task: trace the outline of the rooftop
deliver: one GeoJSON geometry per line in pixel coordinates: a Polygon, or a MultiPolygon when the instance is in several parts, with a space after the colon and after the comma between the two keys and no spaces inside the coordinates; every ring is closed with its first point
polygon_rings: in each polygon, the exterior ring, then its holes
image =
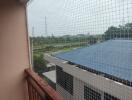
{"type": "Polygon", "coordinates": [[[53,82],[56,83],[56,71],[54,70],[52,71],[51,71],[43,73],[43,75],[49,79],[53,82]]]}
{"type": "Polygon", "coordinates": [[[56,56],[58,58],[68,61],[72,62],[73,63],[78,65],[83,66],[83,69],[88,68],[101,72],[106,74],[111,75],[114,77],[120,78],[128,81],[132,81],[132,60],[131,62],[132,56],[132,40],[109,40],[107,41],[93,45],[69,51],[70,52],[64,52],[53,55],[56,56]]]}

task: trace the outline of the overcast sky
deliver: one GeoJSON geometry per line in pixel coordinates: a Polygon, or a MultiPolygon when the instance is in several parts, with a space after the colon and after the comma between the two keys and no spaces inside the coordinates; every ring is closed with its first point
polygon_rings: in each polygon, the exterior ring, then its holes
{"type": "Polygon", "coordinates": [[[37,36],[45,36],[54,34],[55,35],[66,35],[85,34],[89,33],[92,34],[103,34],[111,25],[116,26],[130,22],[132,22],[132,0],[34,0],[28,4],[28,20],[29,32],[31,35],[32,31],[32,27],[34,27],[34,35],[37,36]],[[47,19],[47,33],[45,33],[45,15],[47,19]]]}

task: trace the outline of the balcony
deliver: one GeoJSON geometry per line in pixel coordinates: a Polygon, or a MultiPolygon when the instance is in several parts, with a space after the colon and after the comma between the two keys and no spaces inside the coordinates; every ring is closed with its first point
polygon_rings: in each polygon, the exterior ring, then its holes
{"type": "Polygon", "coordinates": [[[64,100],[55,90],[48,85],[48,83],[41,78],[31,69],[26,69],[25,71],[27,75],[26,79],[27,81],[28,86],[28,90],[29,100],[64,100]]]}

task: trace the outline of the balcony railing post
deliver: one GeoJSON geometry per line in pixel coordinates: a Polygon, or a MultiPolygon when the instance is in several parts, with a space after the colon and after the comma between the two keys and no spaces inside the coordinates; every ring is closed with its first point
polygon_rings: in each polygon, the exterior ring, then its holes
{"type": "Polygon", "coordinates": [[[28,86],[29,100],[63,100],[63,98],[53,89],[48,85],[48,83],[41,78],[31,69],[26,69],[25,71],[27,74],[27,82],[28,86]]]}
{"type": "Polygon", "coordinates": [[[29,96],[29,100],[34,100],[34,96],[33,93],[34,95],[33,91],[33,87],[28,78],[30,77],[27,77],[28,90],[29,96]]]}

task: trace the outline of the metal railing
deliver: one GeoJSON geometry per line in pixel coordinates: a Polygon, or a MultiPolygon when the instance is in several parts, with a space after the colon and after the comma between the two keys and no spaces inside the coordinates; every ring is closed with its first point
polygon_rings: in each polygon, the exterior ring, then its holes
{"type": "Polygon", "coordinates": [[[26,69],[25,71],[27,75],[28,92],[29,94],[29,100],[63,100],[63,97],[62,97],[52,88],[48,85],[48,83],[39,76],[31,69],[26,69]]]}

